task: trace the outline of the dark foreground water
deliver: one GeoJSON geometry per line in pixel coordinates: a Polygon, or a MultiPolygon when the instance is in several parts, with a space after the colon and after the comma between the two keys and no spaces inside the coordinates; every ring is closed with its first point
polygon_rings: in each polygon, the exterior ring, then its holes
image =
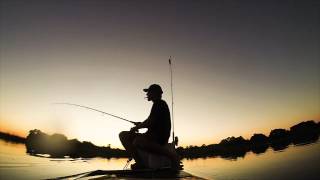
{"type": "MultiPolygon", "coordinates": [[[[301,146],[292,146],[281,151],[275,151],[268,149],[265,153],[261,154],[247,153],[245,157],[234,160],[223,159],[218,157],[214,158],[187,160],[183,160],[185,171],[204,178],[216,180],[267,180],[302,179],[300,180],[320,179],[320,142],[301,146]]],[[[122,169],[126,163],[126,159],[105,159],[101,158],[85,159],[54,159],[30,156],[25,153],[25,146],[21,144],[12,144],[0,140],[0,180],[23,179],[42,179],[70,175],[100,169],[106,170],[117,169],[122,169]]]]}

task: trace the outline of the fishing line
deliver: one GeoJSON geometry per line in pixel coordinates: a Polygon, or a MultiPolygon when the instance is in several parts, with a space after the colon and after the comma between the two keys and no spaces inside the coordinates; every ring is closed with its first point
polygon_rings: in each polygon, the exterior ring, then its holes
{"type": "Polygon", "coordinates": [[[81,105],[70,103],[53,103],[53,104],[68,105],[75,106],[87,109],[98,112],[114,117],[122,120],[128,122],[132,123],[136,125],[137,123],[138,122],[131,121],[129,120],[116,115],[111,114],[97,109],[81,105]]]}

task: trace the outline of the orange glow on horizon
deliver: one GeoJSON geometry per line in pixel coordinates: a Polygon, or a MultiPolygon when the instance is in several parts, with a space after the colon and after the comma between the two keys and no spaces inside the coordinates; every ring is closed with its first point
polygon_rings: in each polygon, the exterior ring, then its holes
{"type": "Polygon", "coordinates": [[[1,119],[0,122],[0,132],[9,133],[7,134],[15,135],[21,137],[26,137],[28,134],[28,132],[22,129],[17,128],[13,125],[7,122],[11,122],[9,121],[5,121],[1,119]]]}

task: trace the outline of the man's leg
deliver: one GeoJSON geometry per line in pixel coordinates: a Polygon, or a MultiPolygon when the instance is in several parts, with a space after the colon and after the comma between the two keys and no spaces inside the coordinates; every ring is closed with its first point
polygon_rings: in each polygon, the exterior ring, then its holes
{"type": "Polygon", "coordinates": [[[138,164],[142,164],[142,160],[141,159],[138,155],[137,150],[133,143],[133,142],[137,136],[137,134],[133,132],[129,131],[122,131],[119,135],[120,140],[125,149],[129,155],[130,156],[135,159],[136,163],[138,164]]]}

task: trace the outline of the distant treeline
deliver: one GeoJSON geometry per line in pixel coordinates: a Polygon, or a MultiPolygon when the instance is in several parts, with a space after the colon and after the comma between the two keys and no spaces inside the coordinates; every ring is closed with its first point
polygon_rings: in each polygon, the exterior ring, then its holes
{"type": "Polygon", "coordinates": [[[15,143],[25,143],[26,138],[10,134],[2,132],[0,132],[0,139],[4,139],[3,140],[15,143]]]}
{"type": "Polygon", "coordinates": [[[90,142],[85,141],[81,142],[76,139],[67,140],[66,136],[61,134],[57,134],[49,135],[40,131],[36,129],[30,131],[28,136],[27,136],[25,144],[26,144],[27,152],[32,155],[44,154],[48,154],[52,157],[63,157],[68,156],[72,158],[81,157],[89,158],[92,157],[104,157],[108,158],[115,157],[119,158],[120,157],[128,157],[127,153],[123,150],[119,149],[114,149],[109,146],[105,147],[100,147],[95,145],[90,142]]]}
{"type": "Polygon", "coordinates": [[[204,157],[219,156],[225,158],[229,158],[234,159],[238,157],[244,157],[247,152],[251,151],[258,154],[263,153],[270,147],[274,150],[281,150],[287,148],[291,144],[297,145],[315,142],[319,139],[320,129],[320,122],[317,123],[311,120],[310,121],[302,122],[298,124],[291,127],[290,130],[282,129],[275,129],[271,131],[268,137],[263,134],[255,134],[248,140],[244,139],[242,136],[238,137],[229,137],[223,140],[218,144],[203,145],[199,147],[197,146],[189,146],[185,148],[180,147],[176,149],[180,155],[185,158],[195,158],[204,157]]]}
{"type": "MultiPolygon", "coordinates": [[[[269,136],[262,134],[255,134],[248,140],[241,137],[229,137],[222,140],[219,144],[215,144],[196,146],[178,147],[177,150],[181,157],[186,158],[193,158],[219,156],[225,158],[229,158],[233,159],[239,157],[244,157],[247,152],[251,151],[254,153],[263,153],[270,147],[274,150],[281,150],[286,148],[291,144],[297,145],[315,142],[319,139],[320,129],[320,122],[317,123],[311,120],[309,121],[305,121],[291,127],[290,130],[282,129],[275,129],[270,132],[269,136]]],[[[67,140],[67,137],[61,134],[57,134],[49,135],[39,130],[35,129],[30,131],[28,137],[24,138],[0,132],[0,138],[9,141],[20,143],[25,143],[27,151],[30,155],[48,154],[52,157],[63,157],[68,156],[73,158],[80,157],[104,157],[108,158],[115,157],[117,158],[122,157],[128,157],[127,153],[123,150],[119,149],[114,149],[109,146],[105,147],[100,147],[95,145],[90,142],[81,142],[76,139],[67,140]]]]}

